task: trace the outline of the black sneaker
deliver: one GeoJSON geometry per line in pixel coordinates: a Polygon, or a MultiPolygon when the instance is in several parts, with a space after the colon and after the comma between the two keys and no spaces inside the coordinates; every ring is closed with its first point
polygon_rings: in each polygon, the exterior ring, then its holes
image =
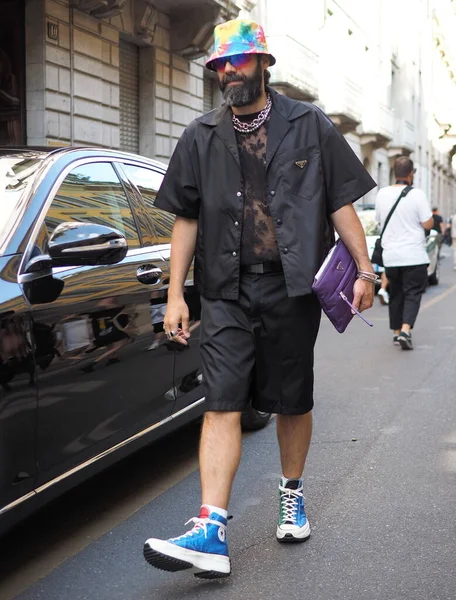
{"type": "Polygon", "coordinates": [[[411,334],[410,334],[403,331],[398,335],[398,341],[400,345],[403,350],[413,350],[413,348],[411,334]]]}
{"type": "Polygon", "coordinates": [[[400,343],[398,337],[399,339],[399,335],[394,335],[393,338],[393,344],[397,346],[400,346],[400,343]]]}

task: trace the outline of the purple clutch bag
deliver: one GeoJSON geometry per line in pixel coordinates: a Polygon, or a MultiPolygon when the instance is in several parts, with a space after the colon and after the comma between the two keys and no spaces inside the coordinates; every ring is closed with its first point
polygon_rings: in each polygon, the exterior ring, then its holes
{"type": "Polygon", "coordinates": [[[354,308],[352,303],[354,298],[353,287],[357,277],[358,270],[355,262],[344,243],[339,239],[329,253],[315,277],[312,288],[319,300],[323,311],[339,333],[343,333],[356,313],[364,322],[373,328],[373,324],[363,317],[359,311],[354,308]]]}

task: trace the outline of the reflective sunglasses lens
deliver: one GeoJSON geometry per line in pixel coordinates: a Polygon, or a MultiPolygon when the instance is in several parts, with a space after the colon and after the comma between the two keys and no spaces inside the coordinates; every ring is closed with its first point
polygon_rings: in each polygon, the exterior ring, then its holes
{"type": "Polygon", "coordinates": [[[228,58],[229,61],[232,66],[237,69],[240,68],[244,67],[250,62],[251,58],[251,56],[246,54],[242,54],[238,55],[235,55],[228,58]]]}
{"type": "Polygon", "coordinates": [[[227,59],[223,58],[219,58],[219,59],[214,60],[214,66],[217,71],[222,71],[224,70],[227,59]]]}
{"type": "Polygon", "coordinates": [[[236,69],[243,68],[248,64],[251,59],[251,55],[241,54],[239,55],[235,55],[228,57],[219,58],[214,60],[214,66],[217,71],[223,71],[227,62],[228,62],[236,69]]]}

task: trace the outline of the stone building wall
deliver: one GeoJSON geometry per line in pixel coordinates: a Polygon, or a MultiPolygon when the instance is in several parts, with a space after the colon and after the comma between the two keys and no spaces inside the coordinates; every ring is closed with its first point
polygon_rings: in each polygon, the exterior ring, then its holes
{"type": "Polygon", "coordinates": [[[119,46],[121,37],[139,46],[139,152],[147,156],[167,160],[184,128],[191,120],[203,112],[203,62],[189,61],[169,52],[170,22],[166,14],[156,11],[151,35],[136,36],[134,29],[133,0],[127,5],[124,15],[110,20],[98,20],[78,10],[69,9],[69,0],[28,0],[26,7],[26,86],[27,108],[27,145],[59,146],[64,145],[87,145],[120,148],[120,134],[119,46]],[[49,29],[58,26],[58,39],[51,39],[49,29]]]}

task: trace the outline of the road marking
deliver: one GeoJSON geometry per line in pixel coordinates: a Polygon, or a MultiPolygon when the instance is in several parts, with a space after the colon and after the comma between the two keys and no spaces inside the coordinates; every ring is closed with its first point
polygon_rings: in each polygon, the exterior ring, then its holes
{"type": "Polygon", "coordinates": [[[441,294],[430,300],[424,303],[421,309],[421,311],[426,310],[450,295],[455,291],[456,291],[456,284],[455,284],[451,286],[451,287],[441,294]]]}
{"type": "Polygon", "coordinates": [[[397,425],[394,425],[387,427],[380,430],[381,433],[385,435],[393,435],[401,432],[402,428],[401,426],[397,425]]]}
{"type": "Polygon", "coordinates": [[[442,454],[440,459],[441,465],[446,472],[452,473],[456,473],[456,450],[450,449],[446,449],[442,454]]]}

